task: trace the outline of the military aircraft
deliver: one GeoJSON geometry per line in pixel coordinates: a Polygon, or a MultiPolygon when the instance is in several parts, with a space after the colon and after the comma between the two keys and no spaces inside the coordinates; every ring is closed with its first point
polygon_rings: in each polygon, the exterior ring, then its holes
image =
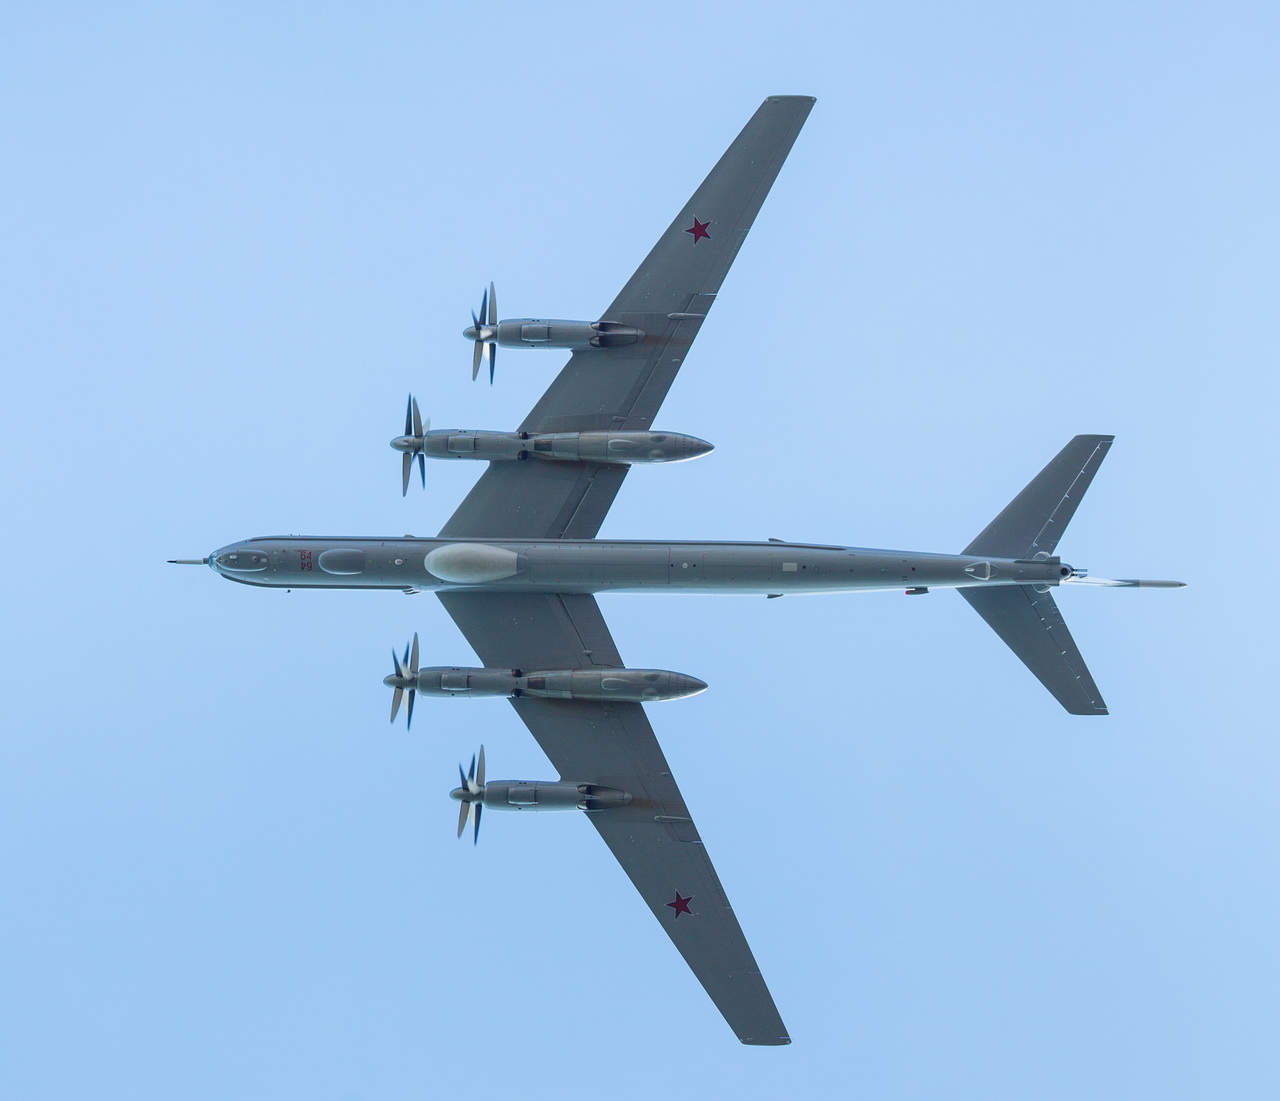
{"type": "Polygon", "coordinates": [[[403,434],[390,445],[402,454],[402,494],[416,460],[425,486],[425,458],[487,461],[487,468],[436,538],[276,536],[233,543],[200,560],[231,581],[269,588],[353,588],[435,592],[481,660],[481,667],[420,667],[417,635],[384,682],[393,689],[392,722],[405,699],[408,722],[416,696],[506,696],[560,774],[556,781],[486,781],[483,749],[452,794],[460,803],[459,836],[485,809],[584,811],[743,1044],[786,1045],[789,1037],[648,720],[643,704],[686,696],[707,686],[695,677],[666,670],[625,667],[596,601],[601,592],[787,594],[903,589],[912,594],[953,587],[974,607],[1071,714],[1104,715],[1107,709],[1054,602],[1052,590],[1066,584],[1173,586],[1180,583],[1093,579],[1055,555],[1057,544],[1113,439],[1107,435],[1076,436],[959,555],[782,542],[601,541],[596,535],[631,466],[690,460],[712,449],[697,437],[655,429],[653,421],[814,102],[809,96],[774,96],[765,100],[598,321],[498,320],[492,288],[465,335],[474,341],[473,378],[500,345],[573,349],[567,363],[516,431],[430,430],[411,396],[403,434]]]}

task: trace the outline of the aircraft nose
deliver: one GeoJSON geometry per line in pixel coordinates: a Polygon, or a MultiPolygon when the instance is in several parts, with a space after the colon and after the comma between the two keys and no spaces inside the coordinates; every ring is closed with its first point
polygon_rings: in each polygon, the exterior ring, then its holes
{"type": "Polygon", "coordinates": [[[264,552],[237,547],[225,550],[217,554],[213,561],[215,568],[221,571],[240,572],[258,572],[266,569],[269,563],[269,556],[264,552]]]}

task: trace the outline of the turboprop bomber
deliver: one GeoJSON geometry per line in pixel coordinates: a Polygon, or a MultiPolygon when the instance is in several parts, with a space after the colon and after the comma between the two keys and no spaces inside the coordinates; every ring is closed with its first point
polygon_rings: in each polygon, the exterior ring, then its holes
{"type": "MultiPolygon", "coordinates": [[[[229,580],[267,589],[334,588],[435,593],[479,658],[479,665],[421,667],[419,639],[393,658],[391,719],[404,707],[409,722],[416,697],[506,697],[560,774],[557,780],[485,782],[483,757],[461,776],[459,834],[485,808],[579,810],[592,823],[740,1040],[753,1045],[789,1044],[787,1032],[652,729],[645,705],[685,697],[706,687],[695,675],[624,665],[596,598],[610,592],[784,595],[897,589],[915,595],[955,588],[1069,713],[1105,716],[1106,706],[1057,607],[1053,593],[1067,586],[1173,586],[1180,583],[1095,578],[1057,556],[1058,543],[1111,444],[1111,435],[1076,435],[960,553],[929,553],[777,541],[599,540],[598,532],[630,469],[698,457],[712,446],[696,437],[656,430],[653,423],[784,160],[813,106],[810,97],[767,98],[598,321],[562,330],[570,358],[515,431],[431,430],[411,396],[394,449],[402,454],[402,494],[416,460],[424,486],[426,459],[479,460],[488,465],[436,537],[279,536],[242,540],[199,560],[229,580]]],[[[477,343],[472,373],[507,339],[490,290],[466,335],[477,343]]]]}

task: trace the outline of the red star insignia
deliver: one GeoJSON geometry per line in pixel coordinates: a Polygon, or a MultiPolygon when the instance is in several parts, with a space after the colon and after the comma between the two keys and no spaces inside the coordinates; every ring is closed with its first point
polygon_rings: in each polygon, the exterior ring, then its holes
{"type": "Polygon", "coordinates": [[[706,231],[711,221],[701,222],[695,217],[693,227],[684,231],[693,235],[695,244],[702,239],[712,239],[710,234],[706,231]]]}
{"type": "Polygon", "coordinates": [[[666,903],[667,906],[673,908],[676,920],[682,914],[687,914],[690,916],[695,916],[688,906],[694,896],[682,897],[677,890],[675,894],[675,901],[666,903]]]}

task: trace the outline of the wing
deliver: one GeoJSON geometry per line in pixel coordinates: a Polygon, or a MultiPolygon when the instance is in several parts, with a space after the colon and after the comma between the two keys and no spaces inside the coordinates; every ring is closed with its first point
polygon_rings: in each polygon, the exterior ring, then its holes
{"type": "MultiPolygon", "coordinates": [[[[529,432],[649,429],[735,257],[814,102],[811,97],[781,96],[766,99],[600,319],[642,329],[645,338],[629,346],[577,350],[519,428],[529,432]]],[[[594,538],[625,476],[627,466],[612,464],[530,462],[493,462],[439,533],[442,537],[594,538]]]]}
{"type": "MultiPolygon", "coordinates": [[[[564,780],[602,784],[632,792],[630,805],[587,815],[739,1039],[746,1044],[777,1045],[791,1042],[644,711],[639,704],[520,698],[511,702],[564,780]]],[[[486,667],[547,668],[619,667],[623,664],[594,598],[586,595],[459,593],[437,594],[486,667]]]]}

